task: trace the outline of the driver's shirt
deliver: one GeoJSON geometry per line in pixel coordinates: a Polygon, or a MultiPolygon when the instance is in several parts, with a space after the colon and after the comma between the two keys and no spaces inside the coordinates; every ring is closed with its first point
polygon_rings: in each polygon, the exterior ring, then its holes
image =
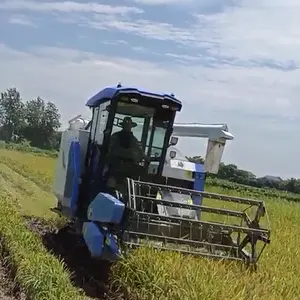
{"type": "Polygon", "coordinates": [[[132,132],[126,132],[123,130],[116,132],[111,136],[110,147],[108,155],[112,157],[116,157],[128,159],[132,160],[135,163],[139,163],[142,159],[144,154],[141,148],[137,139],[133,134],[132,132]]]}

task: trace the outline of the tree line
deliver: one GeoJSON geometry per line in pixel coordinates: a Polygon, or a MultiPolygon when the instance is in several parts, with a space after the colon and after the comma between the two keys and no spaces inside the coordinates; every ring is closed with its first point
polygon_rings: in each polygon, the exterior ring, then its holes
{"type": "MultiPolygon", "coordinates": [[[[221,179],[226,180],[240,184],[260,188],[271,188],[294,193],[300,193],[300,179],[292,178],[285,180],[283,180],[279,177],[272,176],[258,177],[256,175],[249,171],[241,169],[237,166],[233,164],[227,164],[221,163],[220,165],[218,174],[209,174],[208,177],[215,177],[221,179]]],[[[188,160],[197,163],[203,163],[204,159],[200,156],[195,156],[193,157],[187,157],[188,160]]]]}
{"type": "Polygon", "coordinates": [[[31,146],[43,149],[58,149],[61,134],[59,131],[61,124],[59,111],[55,104],[47,100],[47,102],[40,97],[27,101],[23,101],[20,92],[15,88],[10,88],[1,94],[0,101],[0,140],[7,142],[12,142],[17,143],[25,140],[29,142],[31,146]]]}
{"type": "MultiPolygon", "coordinates": [[[[10,88],[1,94],[0,101],[0,140],[7,142],[20,143],[26,141],[33,147],[50,150],[58,150],[60,142],[61,132],[59,131],[61,124],[60,120],[61,116],[58,109],[54,103],[44,100],[40,97],[30,100],[24,101],[21,96],[20,92],[15,88],[10,88]]],[[[237,183],[255,187],[274,188],[280,190],[284,190],[296,193],[300,193],[300,179],[291,178],[287,180],[283,180],[279,178],[267,178],[269,177],[258,178],[252,173],[246,170],[240,169],[235,164],[227,164],[221,163],[218,174],[208,176],[215,177],[237,183]]],[[[191,161],[199,163],[203,163],[203,158],[198,155],[193,157],[186,157],[191,161]]]]}

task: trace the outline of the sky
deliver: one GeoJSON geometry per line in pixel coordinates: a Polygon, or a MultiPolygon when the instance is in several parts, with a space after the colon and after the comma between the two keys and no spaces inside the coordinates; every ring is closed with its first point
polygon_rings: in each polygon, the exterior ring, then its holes
{"type": "MultiPolygon", "coordinates": [[[[260,176],[273,175],[284,177],[300,177],[299,135],[300,131],[300,73],[299,69],[300,57],[300,0],[118,0],[64,1],[44,0],[30,1],[0,0],[0,91],[16,86],[25,101],[39,96],[58,105],[64,123],[78,114],[90,115],[85,105],[87,99],[107,85],[114,85],[120,82],[127,86],[140,86],[152,91],[172,93],[183,102],[183,108],[176,118],[177,122],[226,123],[235,139],[226,144],[223,159],[224,163],[233,163],[260,176]]],[[[181,151],[188,155],[205,155],[205,140],[184,138],[179,144],[181,151]]]]}

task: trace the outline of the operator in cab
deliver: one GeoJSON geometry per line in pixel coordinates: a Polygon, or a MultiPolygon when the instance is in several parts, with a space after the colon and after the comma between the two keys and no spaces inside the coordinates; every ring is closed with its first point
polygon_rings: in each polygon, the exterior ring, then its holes
{"type": "Polygon", "coordinates": [[[110,157],[130,162],[134,164],[137,164],[143,160],[141,159],[147,159],[137,139],[132,132],[132,128],[136,127],[137,123],[133,122],[130,117],[125,117],[120,124],[122,126],[122,130],[114,133],[111,137],[109,155],[110,157]]]}
{"type": "Polygon", "coordinates": [[[143,151],[137,139],[132,132],[132,128],[136,127],[137,123],[133,122],[130,117],[125,117],[120,124],[122,126],[122,130],[114,133],[111,137],[109,150],[108,155],[110,167],[107,185],[111,188],[121,190],[125,187],[122,186],[126,177],[131,177],[135,175],[136,169],[134,166],[138,166],[140,162],[144,159],[147,161],[149,160],[143,151]]]}

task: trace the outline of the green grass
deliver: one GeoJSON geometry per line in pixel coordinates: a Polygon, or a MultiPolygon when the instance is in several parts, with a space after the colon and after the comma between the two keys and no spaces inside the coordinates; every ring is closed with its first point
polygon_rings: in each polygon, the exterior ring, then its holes
{"type": "Polygon", "coordinates": [[[38,156],[57,157],[58,152],[55,150],[50,150],[42,149],[30,146],[30,143],[25,141],[20,143],[16,143],[8,142],[8,143],[2,140],[0,140],[0,149],[5,149],[15,151],[19,151],[21,152],[33,154],[38,156]]]}
{"type": "Polygon", "coordinates": [[[49,207],[53,207],[56,203],[54,196],[40,188],[37,184],[13,170],[5,164],[0,163],[0,174],[1,178],[5,179],[5,183],[1,189],[8,191],[12,194],[18,198],[22,205],[21,209],[24,214],[30,215],[34,215],[40,217],[46,217],[54,214],[49,210],[49,207]]]}
{"type": "MultiPolygon", "coordinates": [[[[11,265],[15,272],[15,279],[22,287],[29,298],[38,300],[47,299],[51,300],[62,299],[84,299],[82,292],[74,288],[71,282],[69,273],[62,262],[46,251],[39,237],[27,229],[19,212],[14,204],[17,199],[7,191],[0,191],[0,231],[2,239],[2,249],[4,249],[11,265]]],[[[0,181],[1,185],[5,183],[2,177],[0,181]]]]}
{"type": "MultiPolygon", "coordinates": [[[[267,248],[259,262],[259,267],[257,273],[250,273],[238,264],[206,259],[197,259],[172,253],[162,253],[149,249],[140,249],[132,253],[128,259],[119,262],[113,267],[112,278],[115,288],[120,288],[133,299],[170,299],[174,300],[195,299],[245,300],[264,299],[268,300],[299,299],[300,257],[300,204],[289,200],[297,195],[278,192],[276,197],[270,192],[239,188],[230,189],[229,183],[225,190],[220,186],[208,186],[209,191],[246,197],[254,194],[266,202],[272,229],[271,244],[267,248]]],[[[7,203],[12,201],[5,193],[10,193],[10,197],[17,198],[20,204],[20,210],[33,215],[50,217],[49,209],[54,203],[50,192],[54,170],[54,159],[11,151],[0,150],[1,163],[0,170],[0,176],[6,189],[0,195],[0,233],[5,235],[6,242],[7,248],[16,250],[24,247],[27,254],[37,245],[40,254],[39,259],[51,261],[59,271],[59,276],[52,275],[53,268],[48,274],[41,273],[36,265],[39,258],[30,257],[27,264],[23,262],[21,254],[16,255],[15,265],[35,268],[30,274],[31,278],[40,278],[44,276],[49,281],[68,277],[67,273],[52,261],[52,257],[44,250],[36,236],[30,238],[34,240],[28,248],[23,246],[28,243],[25,237],[28,233],[23,226],[19,215],[15,211],[12,218],[9,217],[11,207],[7,203]],[[24,234],[11,232],[12,228],[24,234]],[[14,236],[18,237],[18,247],[14,245],[17,241],[14,236]]],[[[53,283],[49,292],[49,299],[55,292],[55,286],[53,283]]],[[[24,278],[22,284],[26,286],[28,279],[23,271],[24,278]]],[[[47,285],[40,283],[44,292],[47,285]]],[[[32,293],[35,289],[26,288],[32,293]]],[[[49,262],[48,269],[52,266],[49,262]]]]}

